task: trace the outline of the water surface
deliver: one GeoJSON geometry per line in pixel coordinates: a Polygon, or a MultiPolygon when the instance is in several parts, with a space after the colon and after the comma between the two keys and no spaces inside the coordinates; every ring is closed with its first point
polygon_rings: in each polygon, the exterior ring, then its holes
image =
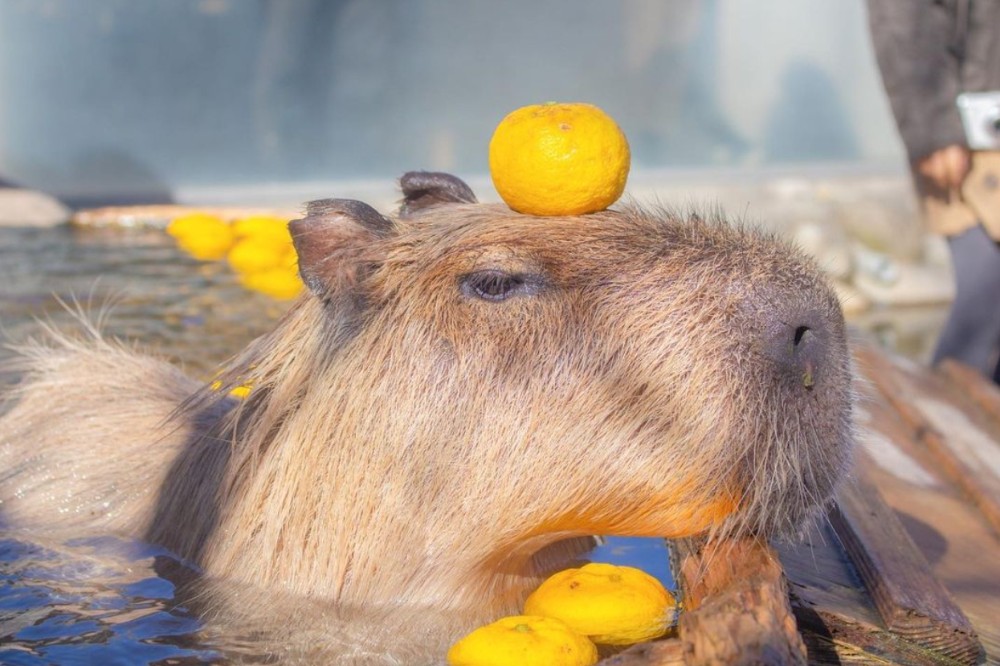
{"type": "Polygon", "coordinates": [[[8,531],[0,533],[0,663],[8,665],[37,666],[52,664],[174,664],[179,665],[217,663],[221,653],[199,644],[196,635],[202,623],[182,606],[174,603],[174,584],[156,573],[166,560],[184,566],[166,550],[136,541],[111,537],[46,540],[39,535],[21,535],[8,531]]]}

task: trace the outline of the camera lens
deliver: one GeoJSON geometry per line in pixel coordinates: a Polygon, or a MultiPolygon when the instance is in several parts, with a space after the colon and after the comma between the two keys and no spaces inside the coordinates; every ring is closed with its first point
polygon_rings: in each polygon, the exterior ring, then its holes
{"type": "Polygon", "coordinates": [[[986,123],[985,123],[987,131],[999,136],[1000,136],[1000,107],[993,107],[985,116],[986,123]]]}

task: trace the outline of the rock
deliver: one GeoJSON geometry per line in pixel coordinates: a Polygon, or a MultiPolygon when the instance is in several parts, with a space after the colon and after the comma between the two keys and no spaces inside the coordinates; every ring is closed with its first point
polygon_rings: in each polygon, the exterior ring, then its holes
{"type": "Polygon", "coordinates": [[[55,198],[40,192],[28,189],[0,187],[0,227],[24,226],[29,227],[46,227],[58,225],[67,222],[70,216],[70,210],[55,198]]]}

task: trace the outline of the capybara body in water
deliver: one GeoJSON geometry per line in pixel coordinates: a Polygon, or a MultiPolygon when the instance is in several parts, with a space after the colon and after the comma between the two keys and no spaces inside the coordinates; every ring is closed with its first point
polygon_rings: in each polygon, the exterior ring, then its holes
{"type": "Polygon", "coordinates": [[[163,544],[200,565],[207,579],[227,579],[267,594],[288,592],[337,609],[435,608],[460,618],[442,640],[517,608],[540,570],[575,552],[573,539],[594,534],[684,536],[703,532],[788,533],[828,500],[851,451],[849,361],[839,304],[815,267],[781,242],[718,220],[633,207],[576,217],[530,217],[497,205],[479,205],[463,182],[443,174],[411,173],[403,177],[404,202],[398,219],[387,219],[359,201],[329,200],[311,203],[306,217],[290,224],[308,294],[295,304],[273,332],[257,340],[229,365],[224,382],[253,384],[249,398],[241,402],[185,377],[177,369],[94,335],[91,341],[58,340],[25,350],[23,381],[0,425],[0,496],[4,521],[16,525],[125,533],[163,544]]]}

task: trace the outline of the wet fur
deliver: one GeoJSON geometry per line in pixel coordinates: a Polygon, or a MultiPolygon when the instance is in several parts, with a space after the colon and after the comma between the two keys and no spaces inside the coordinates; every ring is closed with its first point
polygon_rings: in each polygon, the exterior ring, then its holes
{"type": "MultiPolygon", "coordinates": [[[[420,630],[428,654],[437,654],[455,634],[516,608],[540,574],[579,552],[577,537],[595,534],[686,536],[695,533],[791,533],[827,502],[850,454],[850,374],[840,306],[816,268],[781,242],[716,219],[634,207],[575,218],[531,218],[498,206],[454,203],[393,221],[391,233],[374,234],[342,216],[317,229],[324,256],[313,267],[313,292],[293,306],[278,326],[232,361],[223,379],[228,386],[253,381],[250,398],[238,402],[185,377],[175,368],[92,333],[83,342],[55,333],[51,342],[22,350],[23,379],[0,426],[0,511],[10,525],[126,533],[164,545],[201,565],[208,579],[232,581],[264,599],[286,594],[349,612],[351,626],[361,617],[433,609],[438,625],[420,630]],[[820,319],[827,353],[813,389],[804,390],[757,340],[786,315],[820,319]],[[540,292],[490,304],[461,291],[462,276],[488,267],[543,277],[540,292]],[[700,511],[729,498],[732,515],[700,511]],[[541,562],[533,555],[547,545],[556,548],[541,562]]],[[[369,628],[358,650],[381,654],[395,643],[369,628]]]]}

